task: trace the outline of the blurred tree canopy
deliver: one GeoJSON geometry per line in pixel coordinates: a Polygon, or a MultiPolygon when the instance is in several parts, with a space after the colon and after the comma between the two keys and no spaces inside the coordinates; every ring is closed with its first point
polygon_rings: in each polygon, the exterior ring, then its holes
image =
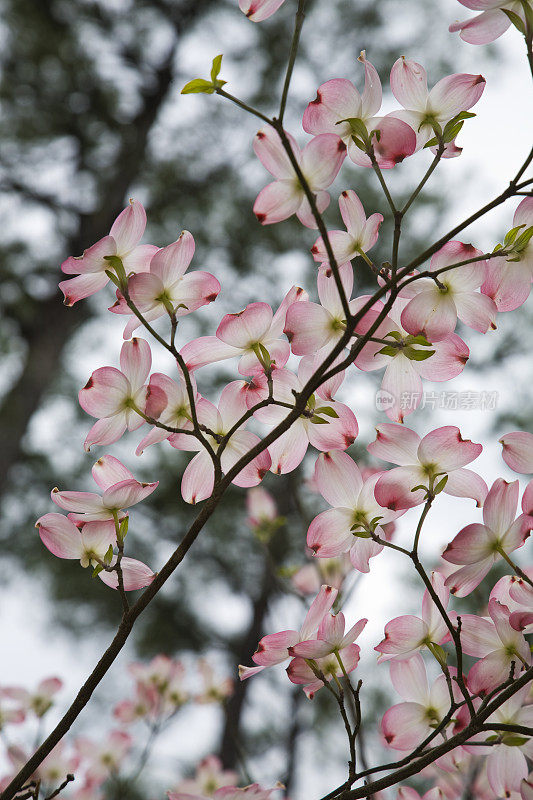
{"type": "MultiPolygon", "coordinates": [[[[253,199],[269,178],[255,158],[250,144],[258,123],[216,97],[180,97],[179,90],[186,80],[207,73],[214,54],[225,53],[222,72],[232,92],[268,113],[274,112],[288,53],[295,2],[289,0],[267,24],[253,25],[237,10],[237,0],[1,0],[0,105],[0,197],[4,234],[0,249],[1,312],[0,335],[0,487],[3,505],[1,539],[5,553],[48,586],[55,619],[79,637],[87,624],[103,628],[103,642],[120,615],[116,596],[71,563],[51,558],[33,529],[35,519],[50,509],[49,488],[90,488],[89,471],[95,457],[82,454],[82,441],[91,422],[77,407],[76,393],[95,366],[118,363],[120,327],[109,327],[101,296],[64,309],[57,287],[60,262],[105,235],[130,195],[142,200],[148,211],[147,241],[163,246],[175,239],[183,228],[192,231],[198,247],[193,265],[215,272],[224,286],[217,304],[183,323],[185,340],[206,332],[213,321],[259,297],[278,305],[293,279],[313,294],[316,270],[308,252],[314,236],[294,220],[262,229],[252,213],[253,199]]],[[[286,584],[279,568],[301,563],[306,530],[295,486],[301,475],[276,482],[276,499],[286,522],[266,544],[252,537],[244,521],[243,491],[232,490],[171,583],[140,620],[134,643],[141,655],[216,652],[231,671],[238,662],[247,663],[286,584]],[[248,622],[230,635],[208,616],[198,587],[204,587],[207,601],[230,594],[246,605],[248,622]]],[[[446,22],[438,3],[360,0],[310,1],[287,114],[287,128],[300,137],[300,115],[322,81],[344,75],[361,87],[363,73],[355,58],[364,47],[386,83],[388,68],[400,54],[397,48],[423,59],[433,76],[455,71],[447,60],[446,22]],[[427,41],[428,26],[436,33],[427,41]]],[[[162,480],[158,490],[136,515],[132,533],[136,553],[156,568],[185,530],[195,511],[181,501],[177,481],[185,463],[183,455],[165,446],[153,448],[136,464],[130,438],[111,448],[137,474],[162,480]]],[[[236,766],[241,748],[250,757],[273,749],[284,762],[288,789],[292,789],[295,750],[300,734],[299,699],[286,688],[285,717],[267,718],[244,734],[243,709],[251,686],[239,683],[222,720],[219,750],[226,767],[236,766]]],[[[440,198],[429,195],[418,207],[405,255],[425,241],[438,222],[440,198]]],[[[391,222],[370,172],[353,167],[344,174],[363,199],[367,211],[383,210],[389,227],[391,222]]],[[[209,396],[229,373],[227,366],[202,376],[201,391],[209,396]]],[[[304,714],[327,715],[327,704],[320,702],[304,714]]],[[[369,277],[358,263],[359,290],[369,277]]],[[[335,190],[328,219],[336,220],[335,190]]],[[[389,255],[376,251],[377,261],[389,255]]]]}

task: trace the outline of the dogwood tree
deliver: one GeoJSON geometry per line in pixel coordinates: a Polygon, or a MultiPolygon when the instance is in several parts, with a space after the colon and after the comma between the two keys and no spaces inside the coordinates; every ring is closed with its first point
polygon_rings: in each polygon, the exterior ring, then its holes
{"type": "MultiPolygon", "coordinates": [[[[533,631],[533,566],[518,561],[533,527],[533,480],[521,495],[519,482],[498,478],[489,489],[480,472],[468,468],[484,449],[452,424],[418,434],[403,422],[421,404],[426,380],[446,382],[464,370],[477,337],[493,332],[499,314],[512,312],[527,301],[533,276],[533,200],[527,171],[533,160],[533,149],[502,192],[407,262],[401,254],[411,208],[442,160],[462,155],[456,140],[487,85],[482,75],[456,73],[438,78],[429,91],[425,67],[402,55],[390,66],[390,88],[400,107],[381,117],[382,80],[363,51],[364,89],[343,76],[321,84],[303,114],[302,130],[312,138],[285,129],[285,116],[307,1],[299,0],[278,113],[272,118],[226,90],[221,55],[214,56],[209,77],[191,79],[181,94],[205,93],[261,120],[253,145],[260,162],[275,180],[260,189],[253,209],[260,225],[279,224],[293,215],[312,233],[308,245],[318,288],[284,286],[276,312],[260,299],[222,318],[212,335],[186,341],[180,319],[215,301],[222,286],[216,276],[196,267],[194,232],[184,231],[174,243],[141,244],[147,217],[139,200],[131,200],[106,235],[79,256],[68,256],[61,266],[68,278],[59,284],[69,307],[99,292],[112,313],[126,316],[119,366],[100,366],[79,392],[80,406],[96,420],[86,438],[85,449],[105,447],[144,425],[150,426],[136,452],[153,445],[194,453],[179,482],[184,501],[199,508],[195,519],[166,563],[147,565],[138,559],[126,535],[135,522],[135,506],[157,490],[158,482],[140,483],[119,459],[105,452],[95,462],[92,475],[102,493],[52,488],[51,499],[64,513],[48,512],[36,522],[39,537],[53,556],[74,561],[118,594],[123,614],[116,634],[59,722],[32,752],[9,748],[12,770],[2,781],[2,799],[59,796],[82,770],[75,797],[99,797],[106,778],[117,773],[132,747],[132,735],[119,727],[97,742],[79,737],[72,745],[67,734],[128,640],[138,618],[178,569],[186,569],[188,553],[232,483],[248,492],[250,527],[261,532],[277,524],[276,502],[260,485],[269,471],[275,476],[294,472],[309,451],[316,464],[311,483],[330,507],[310,521],[306,538],[315,564],[293,584],[312,600],[298,630],[289,628],[262,636],[247,665],[234,665],[242,681],[285,663],[287,679],[312,699],[328,693],[346,733],[346,779],[322,800],[420,796],[409,781],[422,774],[429,798],[492,797],[532,800],[533,668],[529,637],[533,631]],[[366,714],[360,643],[368,617],[346,620],[342,608],[348,576],[369,571],[385,549],[412,568],[421,595],[419,616],[400,608],[374,645],[377,672],[402,698],[384,713],[379,730],[384,745],[402,756],[370,765],[361,756],[360,737],[366,714]],[[335,398],[345,379],[382,368],[387,419],[365,445],[372,456],[395,467],[368,471],[346,452],[359,436],[358,408],[335,398]],[[346,156],[360,169],[372,170],[394,222],[389,261],[375,264],[370,253],[380,234],[381,210],[368,209],[351,185],[342,190],[338,203],[345,230],[329,229],[324,217],[333,180],[342,179],[346,156]],[[452,532],[435,570],[424,563],[419,546],[431,513],[446,513],[446,494],[464,499],[464,528],[452,532]],[[509,216],[509,233],[488,252],[462,240],[463,229],[503,204],[509,216]],[[407,201],[400,205],[388,186],[387,171],[418,158],[420,176],[407,201]],[[236,358],[233,377],[215,398],[202,395],[202,375],[210,363],[236,358]],[[455,600],[469,595],[489,576],[482,614],[462,613],[455,600]],[[172,356],[173,374],[150,373],[155,346],[172,356]],[[419,516],[407,539],[396,540],[395,522],[415,507],[419,516]],[[376,277],[372,292],[357,294],[361,258],[376,277]],[[459,320],[474,331],[467,344],[455,331],[459,320]],[[504,563],[508,574],[490,585],[494,564],[504,563]]],[[[147,664],[132,664],[133,696],[116,704],[113,718],[124,727],[144,719],[154,737],[191,698],[182,665],[162,656],[147,664]]],[[[533,9],[529,0],[465,2],[480,15],[449,27],[469,43],[486,44],[512,26],[514,37],[523,37],[533,74],[533,9]]],[[[170,800],[252,797],[261,800],[283,790],[274,774],[268,788],[252,782],[244,787],[213,758],[200,763],[196,777],[168,791],[170,800]]],[[[0,728],[45,716],[61,683],[58,678],[45,679],[34,692],[18,686],[1,688],[0,728]]],[[[532,433],[512,430],[501,438],[504,462],[521,475],[533,472],[532,433]]],[[[197,702],[219,702],[231,692],[231,684],[201,662],[194,669],[205,685],[193,694],[197,702]]],[[[254,24],[268,20],[283,3],[278,0],[240,0],[239,7],[254,24]]]]}

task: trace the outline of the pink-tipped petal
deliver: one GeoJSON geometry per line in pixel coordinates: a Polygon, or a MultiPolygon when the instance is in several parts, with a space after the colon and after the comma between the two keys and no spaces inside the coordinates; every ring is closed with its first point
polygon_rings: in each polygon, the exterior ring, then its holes
{"type": "MultiPolygon", "coordinates": [[[[135,559],[127,557],[123,557],[121,561],[124,589],[127,591],[137,590],[145,587],[152,583],[156,575],[147,565],[135,559]]],[[[97,575],[105,584],[114,589],[118,589],[119,584],[117,572],[112,572],[102,571],[97,575]]],[[[111,565],[116,564],[116,557],[112,560],[111,565]]]]}
{"type": "Polygon", "coordinates": [[[57,557],[67,559],[80,559],[83,553],[83,549],[80,533],[78,529],[68,518],[61,514],[52,512],[45,515],[38,519],[36,525],[39,531],[39,536],[49,551],[57,557]]]}
{"type": "Polygon", "coordinates": [[[533,473],[533,434],[528,432],[516,431],[504,435],[499,441],[502,445],[502,456],[506,464],[514,471],[521,474],[528,474],[533,473]]]}
{"type": "Polygon", "coordinates": [[[119,215],[111,227],[110,234],[115,240],[117,248],[117,254],[120,256],[129,253],[138,243],[142,237],[146,226],[146,213],[141,203],[137,201],[130,201],[130,203],[119,215]]]}
{"type": "Polygon", "coordinates": [[[418,459],[423,464],[435,464],[439,471],[446,472],[463,467],[478,457],[482,451],[482,445],[462,438],[459,428],[452,426],[444,426],[428,433],[421,441],[418,450],[418,459]]]}

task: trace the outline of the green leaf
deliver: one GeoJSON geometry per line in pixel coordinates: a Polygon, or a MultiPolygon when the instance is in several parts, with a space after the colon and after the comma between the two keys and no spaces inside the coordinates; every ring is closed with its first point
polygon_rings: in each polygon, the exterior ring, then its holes
{"type": "Polygon", "coordinates": [[[514,245],[513,250],[516,252],[521,252],[526,249],[530,241],[533,236],[533,226],[528,228],[519,236],[514,245]]]}
{"type": "Polygon", "coordinates": [[[414,491],[422,490],[426,492],[427,494],[428,490],[428,487],[424,485],[420,484],[418,485],[417,485],[411,489],[411,492],[416,492],[414,491]]]}
{"type": "Polygon", "coordinates": [[[366,152],[368,148],[368,147],[362,140],[358,138],[354,135],[351,136],[352,140],[356,146],[364,152],[366,152]]]}
{"type": "Polygon", "coordinates": [[[338,414],[334,409],[330,407],[324,406],[325,407],[320,407],[315,409],[315,414],[322,414],[332,418],[338,418],[338,414]]]}
{"type": "Polygon", "coordinates": [[[388,332],[385,337],[385,338],[389,337],[397,341],[401,341],[402,339],[402,334],[398,331],[393,330],[393,331],[388,332]]]}
{"type": "Polygon", "coordinates": [[[445,666],[447,662],[447,654],[445,650],[439,645],[435,643],[431,642],[427,646],[430,651],[441,665],[445,666]]]}
{"type": "Polygon", "coordinates": [[[499,741],[500,737],[498,735],[494,734],[486,738],[488,739],[484,740],[488,743],[499,741]]]}
{"type": "Polygon", "coordinates": [[[128,532],[129,522],[129,517],[127,516],[121,520],[119,528],[119,537],[122,542],[126,537],[128,532]]]}
{"type": "Polygon", "coordinates": [[[428,342],[424,335],[420,334],[415,336],[410,334],[405,340],[407,344],[418,344],[426,347],[430,347],[432,346],[430,342],[428,342]]]}
{"type": "Polygon", "coordinates": [[[110,564],[113,557],[113,549],[112,545],[110,545],[105,555],[104,556],[104,562],[108,565],[110,564]]]}
{"type": "Polygon", "coordinates": [[[437,138],[438,137],[434,137],[428,141],[424,146],[424,150],[431,147],[438,146],[439,142],[437,138]]]}
{"type": "Polygon", "coordinates": [[[436,495],[442,492],[446,485],[448,481],[448,475],[446,474],[437,484],[434,488],[433,490],[433,494],[436,495]]]}
{"type": "Polygon", "coordinates": [[[443,140],[445,143],[449,143],[453,141],[462,129],[464,123],[465,122],[461,121],[452,126],[449,130],[445,130],[449,127],[447,125],[445,129],[443,135],[443,140]]]}
{"type": "Polygon", "coordinates": [[[507,734],[502,737],[502,743],[508,746],[513,747],[519,747],[525,744],[529,741],[529,738],[527,737],[514,734],[507,734]]]}
{"type": "Polygon", "coordinates": [[[112,282],[113,282],[119,289],[121,285],[120,282],[115,273],[110,270],[105,270],[105,273],[112,282]]]}
{"type": "Polygon", "coordinates": [[[214,84],[220,72],[223,55],[221,54],[214,58],[212,62],[211,75],[211,80],[213,84],[214,84]]]}
{"type": "Polygon", "coordinates": [[[310,418],[311,423],[316,424],[329,424],[328,421],[320,417],[316,416],[316,414],[310,418]]]}
{"type": "Polygon", "coordinates": [[[94,578],[98,576],[103,570],[104,569],[102,565],[98,564],[94,569],[91,577],[94,578]]]}
{"type": "Polygon", "coordinates": [[[379,352],[379,354],[385,355],[389,356],[394,357],[398,354],[399,350],[398,348],[391,345],[389,346],[387,345],[382,348],[379,352]]]}
{"type": "Polygon", "coordinates": [[[212,94],[215,90],[213,83],[203,79],[198,78],[191,81],[186,84],[181,90],[181,94],[200,93],[212,94]]]}
{"type": "Polygon", "coordinates": [[[504,247],[510,245],[514,244],[519,231],[526,226],[523,224],[518,226],[517,226],[507,232],[504,239],[504,247]]]}
{"type": "Polygon", "coordinates": [[[435,352],[434,350],[426,351],[417,350],[411,347],[408,347],[403,350],[404,355],[409,359],[415,361],[422,361],[427,359],[431,357],[435,352]]]}
{"type": "Polygon", "coordinates": [[[500,10],[507,15],[513,25],[524,35],[526,34],[526,29],[523,21],[518,14],[514,12],[504,8],[500,8],[500,10]]]}
{"type": "Polygon", "coordinates": [[[370,139],[367,128],[365,124],[362,119],[358,118],[347,118],[337,122],[336,124],[339,124],[343,122],[347,122],[350,126],[352,134],[360,138],[365,144],[367,147],[370,143],[370,139]]]}

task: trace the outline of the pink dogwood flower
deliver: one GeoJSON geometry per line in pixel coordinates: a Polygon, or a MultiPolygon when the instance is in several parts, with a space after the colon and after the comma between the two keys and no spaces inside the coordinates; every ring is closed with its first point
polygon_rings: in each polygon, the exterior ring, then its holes
{"type": "Polygon", "coordinates": [[[391,114],[381,117],[376,116],[381,106],[382,98],[382,88],[378,73],[374,67],[366,58],[363,50],[358,59],[365,67],[365,86],[362,96],[348,79],[333,79],[321,85],[318,90],[316,99],[309,103],[303,118],[303,127],[306,132],[313,134],[335,133],[346,143],[350,159],[358,165],[368,167],[372,164],[371,159],[353,140],[354,133],[359,140],[359,131],[353,128],[349,120],[358,120],[364,127],[372,144],[377,162],[381,168],[391,168],[415,151],[416,137],[411,127],[391,114]],[[372,131],[379,131],[379,136],[371,137],[372,131]]]}
{"type": "Polygon", "coordinates": [[[132,473],[115,457],[108,455],[104,455],[93,465],[92,475],[96,483],[103,491],[102,495],[88,492],[64,491],[54,488],[51,493],[51,497],[54,503],[69,513],[69,518],[76,523],[85,523],[91,521],[113,520],[118,513],[143,500],[157,488],[159,482],[147,483],[141,483],[135,479],[132,473]]]}
{"type": "Polygon", "coordinates": [[[361,572],[369,572],[369,560],[383,550],[383,546],[371,538],[370,531],[381,538],[386,539],[382,526],[397,518],[402,512],[394,512],[379,505],[375,498],[374,492],[379,473],[364,480],[359,469],[351,457],[342,451],[334,451],[319,454],[315,466],[315,485],[332,508],[319,514],[310,525],[307,536],[307,543],[311,550],[320,558],[336,557],[347,552],[354,567],[361,572]]]}
{"type": "MultiPolygon", "coordinates": [[[[107,520],[87,522],[79,528],[67,517],[61,514],[52,512],[44,515],[38,519],[36,524],[41,539],[49,551],[59,558],[79,560],[82,567],[97,567],[107,563],[110,568],[116,564],[116,555],[109,562],[105,561],[109,549],[116,545],[116,528],[113,520],[107,520]]],[[[151,583],[156,575],[144,563],[128,557],[122,557],[120,564],[123,577],[124,589],[128,591],[143,588],[151,583]]],[[[111,588],[117,589],[119,585],[117,571],[109,572],[104,570],[98,573],[98,577],[111,588]]]]}
{"type": "Polygon", "coordinates": [[[147,272],[151,258],[158,248],[151,245],[138,245],[146,227],[146,213],[141,203],[131,200],[129,205],[121,212],[113,224],[109,234],[87,249],[81,257],[69,257],[62,263],[61,268],[64,273],[77,276],[58,284],[64,295],[64,303],[69,306],[95,293],[107,285],[109,278],[105,270],[114,271],[112,264],[106,257],[116,256],[121,260],[125,273],[147,272]]]}
{"type": "MultiPolygon", "coordinates": [[[[133,275],[128,282],[128,291],[131,299],[146,320],[151,322],[168,312],[180,318],[215,300],[220,291],[220,283],[211,273],[199,270],[185,274],[193,257],[195,249],[194,238],[190,232],[184,230],[175,242],[157,251],[150,260],[149,270],[133,275]]],[[[117,293],[118,301],[108,310],[118,314],[132,315],[132,312],[118,289],[117,293]]],[[[129,339],[135,329],[142,324],[134,314],[124,330],[124,338],[129,339]]]]}
{"type": "Polygon", "coordinates": [[[251,375],[265,369],[265,360],[267,356],[278,367],[284,367],[290,355],[290,347],[287,341],[280,339],[283,332],[288,307],[295,302],[308,299],[308,294],[298,287],[294,286],[288,292],[275,314],[268,304],[261,302],[251,303],[241,312],[225,315],[218,327],[215,336],[201,337],[187,344],[182,348],[181,353],[189,370],[193,371],[205,365],[237,356],[241,356],[238,369],[242,375],[251,375]]]}
{"type": "Polygon", "coordinates": [[[522,514],[515,520],[519,491],[519,481],[509,483],[502,479],[497,479],[488,493],[483,506],[483,524],[477,523],[471,524],[462,529],[446,548],[442,556],[446,561],[461,567],[446,578],[446,583],[452,593],[460,597],[466,596],[474,590],[488,573],[495,562],[522,546],[530,534],[533,524],[533,517],[522,514]]]}
{"type": "MultiPolygon", "coordinates": [[[[531,796],[524,792],[524,784],[528,774],[528,763],[526,759],[533,759],[533,739],[525,737],[522,741],[509,745],[504,741],[490,748],[486,763],[486,770],[489,783],[496,797],[520,797],[514,793],[522,792],[522,797],[526,800],[531,800],[531,796]]],[[[522,726],[529,728],[533,727],[533,705],[528,705],[530,686],[525,686],[509,699],[501,704],[499,708],[487,719],[487,724],[493,723],[522,726]]]]}
{"type": "MultiPolygon", "coordinates": [[[[357,256],[370,250],[375,244],[377,240],[379,227],[384,219],[380,213],[374,213],[367,219],[360,199],[353,190],[345,190],[339,198],[339,206],[342,217],[348,231],[330,231],[328,237],[337,263],[344,264],[357,256]]],[[[323,263],[330,263],[322,237],[319,237],[311,249],[314,260],[323,263]]]]}
{"type": "Polygon", "coordinates": [[[202,795],[197,794],[193,795],[179,791],[173,792],[171,791],[167,792],[168,800],[206,800],[206,796],[214,799],[212,800],[271,800],[271,795],[278,787],[271,789],[264,789],[259,784],[255,783],[242,788],[226,785],[215,790],[212,794],[202,795]]]}
{"type": "MultiPolygon", "coordinates": [[[[204,434],[214,451],[218,451],[221,439],[234,427],[246,409],[243,405],[241,395],[242,381],[234,381],[226,386],[221,393],[218,407],[202,397],[196,407],[199,423],[210,430],[204,434]]],[[[214,466],[209,452],[199,440],[185,434],[178,433],[170,435],[168,442],[178,450],[198,451],[186,468],[182,478],[181,489],[183,499],[189,503],[194,504],[209,497],[213,490],[214,478],[214,466]]],[[[244,429],[244,424],[233,432],[221,454],[221,468],[226,473],[261,440],[257,435],[244,429]]],[[[271,457],[266,449],[248,464],[233,480],[234,485],[246,488],[259,484],[271,465],[271,457]]]]}
{"type": "MultiPolygon", "coordinates": [[[[427,589],[422,601],[421,617],[406,615],[395,618],[385,625],[385,637],[374,649],[379,652],[378,663],[392,659],[404,660],[411,657],[425,647],[431,650],[433,645],[441,645],[451,638],[446,624],[427,589]]],[[[448,605],[450,593],[445,585],[443,576],[437,572],[433,572],[431,578],[432,585],[444,608],[448,605]]],[[[450,618],[454,617],[453,612],[449,612],[450,618]]]]}
{"type": "Polygon", "coordinates": [[[84,387],[80,391],[78,396],[81,407],[89,414],[98,419],[89,432],[84,443],[84,449],[88,452],[93,445],[105,445],[113,443],[119,439],[126,430],[133,431],[143,425],[145,421],[138,411],[145,413],[148,400],[151,394],[152,409],[163,403],[164,395],[155,393],[145,383],[151,367],[152,357],[150,347],[145,339],[135,338],[122,345],[120,356],[121,370],[111,367],[103,367],[94,371],[84,387]]]}
{"type": "MultiPolygon", "coordinates": [[[[417,140],[416,150],[424,146],[435,134],[435,125],[443,127],[458,114],[469,109],[478,102],[484,90],[486,82],[482,75],[464,74],[453,74],[442,79],[428,92],[426,70],[418,63],[402,56],[396,61],[391,70],[390,81],[393,94],[405,110],[392,112],[393,116],[403,121],[411,127],[416,134],[417,140]]],[[[447,152],[443,156],[449,156],[454,153],[447,152]]]]}
{"type": "MultiPolygon", "coordinates": [[[[505,575],[494,586],[489,599],[495,599],[510,610],[509,621],[512,628],[527,635],[533,634],[533,587],[522,578],[514,575],[505,575]]],[[[533,568],[527,567],[522,570],[533,581],[533,568]]]]}
{"type": "Polygon", "coordinates": [[[443,491],[453,496],[473,498],[479,506],[483,505],[488,489],[481,476],[463,467],[480,455],[483,446],[462,438],[459,428],[452,426],[445,426],[432,431],[422,438],[414,431],[402,425],[387,423],[376,426],[377,439],[366,447],[374,457],[401,465],[384,473],[377,481],[375,491],[376,500],[381,506],[395,510],[411,508],[425,501],[426,493],[423,489],[412,490],[418,486],[429,487],[432,482],[434,489],[446,474],[447,478],[443,491]]]}
{"type": "Polygon", "coordinates": [[[323,585],[311,605],[299,631],[289,630],[267,635],[261,639],[252,659],[257,666],[249,667],[239,665],[239,678],[244,680],[260,672],[268,667],[283,663],[290,658],[289,648],[301,642],[306,641],[316,634],[320,624],[333,605],[338,593],[337,589],[327,585],[323,585]]]}
{"type": "MultiPolygon", "coordinates": [[[[346,317],[334,276],[326,264],[318,269],[317,285],[320,304],[304,301],[294,303],[288,307],[284,331],[291,344],[292,352],[297,355],[311,355],[324,348],[324,357],[343,335],[346,325],[346,317]]],[[[353,288],[353,268],[349,262],[339,266],[339,273],[345,296],[349,301],[353,288]]]]}
{"type": "MultiPolygon", "coordinates": [[[[487,262],[487,274],[486,279],[481,288],[482,292],[493,299],[500,313],[514,310],[525,303],[530,293],[533,276],[533,237],[524,246],[519,248],[507,257],[496,257],[487,262]]],[[[520,228],[518,236],[533,227],[533,197],[527,197],[518,205],[513,218],[513,228],[520,228]]]]}
{"type": "Polygon", "coordinates": [[[488,606],[490,619],[467,614],[461,615],[461,641],[464,652],[479,659],[471,668],[468,674],[468,687],[474,694],[485,694],[506,681],[509,677],[512,663],[515,665],[514,674],[518,675],[523,668],[531,665],[531,654],[529,646],[521,632],[514,629],[509,622],[509,609],[495,599],[490,599],[488,606]]]}
{"type": "Polygon", "coordinates": [[[239,0],[239,8],[252,22],[261,22],[268,18],[276,12],[285,0],[239,0]]]}
{"type": "MultiPolygon", "coordinates": [[[[429,342],[423,337],[410,335],[401,325],[401,313],[408,302],[407,298],[398,297],[385,319],[379,325],[373,335],[380,339],[390,339],[392,344],[384,346],[381,342],[369,341],[361,350],[354,360],[355,365],[364,372],[385,368],[379,396],[386,414],[392,421],[403,422],[404,418],[416,410],[422,397],[423,388],[422,379],[434,381],[447,381],[461,373],[469,357],[469,349],[463,340],[454,333],[439,341],[429,342]]],[[[366,313],[354,330],[359,334],[365,334],[376,321],[383,308],[381,301],[377,301],[372,309],[366,313]]],[[[370,299],[367,295],[357,298],[360,308],[370,299]]]]}
{"type": "MultiPolygon", "coordinates": [[[[271,470],[277,474],[285,474],[295,469],[303,460],[309,444],[321,451],[346,449],[354,442],[358,434],[358,424],[355,416],[349,407],[339,402],[327,399],[321,387],[309,399],[302,415],[268,447],[272,461],[271,470]]],[[[301,391],[305,382],[304,376],[305,368],[300,364],[297,376],[287,370],[277,370],[273,376],[274,398],[291,406],[295,404],[295,394],[301,391]]],[[[285,407],[272,405],[258,410],[255,415],[260,421],[270,425],[277,425],[283,421],[289,412],[285,407]]]]}
{"type": "MultiPolygon", "coordinates": [[[[419,279],[408,287],[414,295],[402,312],[401,321],[404,328],[408,333],[415,335],[422,334],[432,342],[444,339],[454,332],[458,318],[468,326],[483,333],[496,327],[494,323],[497,312],[496,303],[489,297],[476,290],[484,283],[487,266],[487,261],[482,260],[440,273],[437,284],[432,278],[419,279]]],[[[429,271],[434,272],[442,268],[478,256],[482,256],[482,252],[470,245],[455,241],[450,241],[433,256],[430,263],[429,271]]]]}
{"type": "Polygon", "coordinates": [[[461,38],[466,42],[477,45],[487,44],[498,38],[510,27],[511,21],[503,9],[508,10],[519,16],[524,23],[525,19],[522,3],[518,0],[473,0],[459,0],[460,3],[470,9],[482,12],[464,22],[457,21],[449,26],[449,32],[459,32],[461,38]]]}
{"type": "Polygon", "coordinates": [[[80,758],[88,763],[88,770],[93,780],[102,782],[111,775],[117,774],[123,761],[132,747],[133,743],[132,736],[122,731],[114,730],[109,733],[104,741],[94,741],[86,737],[80,737],[76,739],[75,744],[76,751],[80,758]]]}
{"type": "Polygon", "coordinates": [[[533,473],[533,434],[528,432],[516,431],[504,435],[499,441],[502,445],[502,456],[507,465],[515,472],[523,474],[533,473]]]}
{"type": "Polygon", "coordinates": [[[354,643],[364,628],[368,620],[361,619],[345,633],[345,619],[343,613],[334,614],[326,614],[319,626],[316,638],[298,643],[288,648],[288,652],[293,658],[287,669],[287,674],[291,682],[302,685],[307,696],[311,698],[324,685],[324,681],[316,676],[309,662],[313,662],[329,682],[334,676],[339,677],[354,670],[359,662],[360,647],[354,643]]]}
{"type": "MultiPolygon", "coordinates": [[[[255,136],[253,144],[255,153],[265,168],[277,179],[268,185],[259,193],[253,208],[254,213],[261,224],[273,224],[286,219],[295,214],[304,226],[315,229],[318,227],[312,212],[311,207],[288,155],[284,150],[279,134],[273,128],[269,127],[259,131],[255,136]]],[[[346,154],[346,146],[339,136],[332,133],[323,134],[315,137],[301,150],[294,138],[287,134],[294,156],[315,198],[318,209],[321,214],[329,205],[330,195],[325,189],[330,186],[339,171],[346,154]]]]}
{"type": "MultiPolygon", "coordinates": [[[[177,382],[162,373],[153,373],[148,384],[147,399],[145,413],[168,427],[189,430],[193,429],[191,406],[188,391],[185,381],[180,374],[177,382]]],[[[155,425],[150,432],[141,440],[135,452],[139,456],[150,445],[162,442],[172,436],[172,432],[155,425]]],[[[201,399],[197,391],[194,376],[190,376],[195,403],[201,399]]]]}
{"type": "Polygon", "coordinates": [[[234,785],[238,781],[238,776],[236,772],[227,770],[223,770],[221,761],[217,756],[211,755],[203,759],[199,764],[196,770],[195,777],[180,782],[175,791],[181,794],[206,797],[211,797],[218,788],[234,785]]]}
{"type": "Polygon", "coordinates": [[[444,675],[439,675],[430,688],[429,686],[424,661],[418,653],[410,658],[403,660],[394,660],[390,662],[390,675],[393,686],[405,701],[389,708],[382,719],[381,732],[384,740],[389,747],[403,751],[411,751],[429,736],[436,725],[440,723],[450,709],[450,696],[444,675]]]}
{"type": "Polygon", "coordinates": [[[258,529],[275,521],[278,517],[277,506],[271,494],[262,487],[258,486],[250,489],[247,493],[246,500],[246,506],[248,514],[247,521],[251,528],[258,529]]]}
{"type": "Polygon", "coordinates": [[[52,707],[54,696],[60,691],[63,686],[63,681],[56,677],[50,677],[39,682],[37,688],[33,691],[29,691],[22,687],[4,687],[1,691],[2,695],[18,702],[25,710],[33,712],[39,718],[43,716],[52,707]]]}

